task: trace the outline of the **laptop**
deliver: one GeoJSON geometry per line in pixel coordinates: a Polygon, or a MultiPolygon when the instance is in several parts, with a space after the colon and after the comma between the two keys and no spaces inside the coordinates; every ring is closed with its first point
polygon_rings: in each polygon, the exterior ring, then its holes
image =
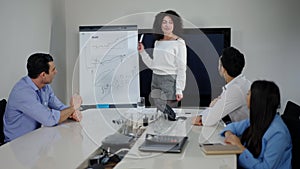
{"type": "Polygon", "coordinates": [[[145,140],[142,145],[137,148],[141,151],[148,152],[155,152],[174,153],[181,153],[183,149],[186,142],[187,142],[188,138],[186,135],[185,137],[179,136],[159,135],[149,134],[146,134],[146,136],[145,140]]]}

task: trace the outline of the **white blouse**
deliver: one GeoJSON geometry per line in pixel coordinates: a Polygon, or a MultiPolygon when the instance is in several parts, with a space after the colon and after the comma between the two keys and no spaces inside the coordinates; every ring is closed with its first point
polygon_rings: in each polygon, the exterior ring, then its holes
{"type": "Polygon", "coordinates": [[[144,50],[144,51],[140,53],[145,64],[151,69],[152,69],[154,74],[161,75],[177,75],[176,82],[176,94],[181,94],[185,87],[186,79],[186,73],[187,55],[187,51],[186,47],[185,42],[182,38],[177,40],[165,40],[155,41],[153,52],[153,58],[150,57],[148,53],[144,50]]]}

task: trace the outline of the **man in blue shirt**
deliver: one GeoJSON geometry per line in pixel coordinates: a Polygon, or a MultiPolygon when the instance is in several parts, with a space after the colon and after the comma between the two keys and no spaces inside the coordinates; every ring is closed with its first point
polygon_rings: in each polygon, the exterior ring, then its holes
{"type": "Polygon", "coordinates": [[[28,76],[23,77],[13,88],[9,96],[5,113],[3,118],[4,126],[5,142],[8,142],[14,139],[43,126],[54,126],[66,120],[70,117],[76,121],[80,121],[82,117],[79,108],[82,102],[81,97],[77,95],[71,98],[70,106],[64,105],[55,95],[50,85],[49,86],[57,72],[51,55],[42,53],[35,53],[28,58],[27,63],[28,76]]]}

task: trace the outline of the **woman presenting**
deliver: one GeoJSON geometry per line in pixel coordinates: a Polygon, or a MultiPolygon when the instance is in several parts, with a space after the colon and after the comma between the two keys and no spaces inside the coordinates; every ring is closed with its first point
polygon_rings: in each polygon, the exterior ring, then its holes
{"type": "Polygon", "coordinates": [[[187,52],[185,42],[181,37],[182,27],[182,21],[180,16],[174,11],[169,10],[167,11],[158,13],[155,18],[153,25],[153,31],[155,36],[155,40],[153,54],[153,58],[150,57],[148,53],[144,49],[143,45],[140,41],[138,48],[140,54],[145,64],[153,71],[151,87],[151,96],[154,100],[156,105],[158,101],[161,102],[167,102],[165,103],[172,107],[177,107],[179,102],[183,97],[183,91],[185,87],[186,79],[186,72],[187,52]]]}

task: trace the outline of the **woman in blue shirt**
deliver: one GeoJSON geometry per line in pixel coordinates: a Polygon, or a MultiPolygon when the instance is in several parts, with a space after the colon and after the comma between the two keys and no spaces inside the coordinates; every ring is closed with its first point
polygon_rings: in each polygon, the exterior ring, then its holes
{"type": "Polygon", "coordinates": [[[250,118],[242,121],[229,124],[221,133],[221,135],[225,136],[225,142],[240,147],[243,151],[238,158],[238,166],[244,168],[267,169],[287,169],[291,168],[291,152],[292,146],[290,134],[285,124],[276,112],[280,104],[280,94],[278,86],[274,83],[269,81],[255,81],[251,86],[251,88],[247,96],[247,104],[250,111],[250,118]]]}

